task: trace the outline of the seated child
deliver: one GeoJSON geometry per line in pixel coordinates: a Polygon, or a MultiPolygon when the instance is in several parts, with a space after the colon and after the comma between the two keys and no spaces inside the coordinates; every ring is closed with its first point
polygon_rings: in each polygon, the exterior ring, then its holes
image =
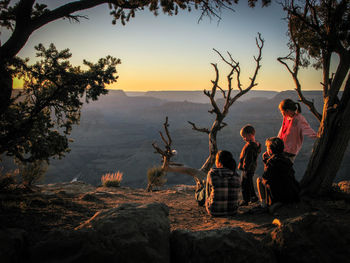
{"type": "Polygon", "coordinates": [[[284,149],[284,143],[279,137],[273,137],[266,140],[267,151],[263,155],[263,160],[265,164],[263,176],[257,179],[257,183],[259,196],[263,206],[271,206],[275,204],[280,205],[284,203],[291,203],[299,201],[299,185],[294,176],[293,162],[283,153],[284,149]]]}
{"type": "Polygon", "coordinates": [[[238,197],[240,190],[240,178],[236,171],[236,163],[232,156],[231,152],[225,151],[219,151],[216,156],[216,168],[212,168],[208,173],[206,183],[206,198],[205,203],[206,209],[209,214],[213,216],[227,216],[236,214],[237,209],[238,205],[238,197]]]}

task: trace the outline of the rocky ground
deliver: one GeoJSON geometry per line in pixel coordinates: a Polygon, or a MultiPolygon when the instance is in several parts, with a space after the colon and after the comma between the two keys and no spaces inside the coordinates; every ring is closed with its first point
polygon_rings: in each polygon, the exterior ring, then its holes
{"type": "Polygon", "coordinates": [[[21,188],[8,192],[0,194],[1,202],[1,209],[0,220],[1,226],[24,228],[40,238],[41,234],[56,228],[73,229],[102,209],[107,209],[115,207],[123,203],[133,203],[144,204],[159,202],[166,204],[169,208],[169,215],[171,230],[186,229],[195,231],[216,229],[227,227],[241,227],[244,231],[253,233],[257,238],[277,226],[271,223],[277,218],[282,222],[288,219],[296,217],[308,212],[320,211],[330,215],[337,223],[350,223],[350,203],[344,200],[329,199],[304,201],[294,205],[286,205],[280,208],[273,214],[256,209],[258,204],[254,203],[244,207],[240,207],[236,216],[224,218],[215,218],[208,215],[203,207],[198,206],[194,199],[194,192],[195,186],[179,185],[169,189],[147,192],[143,189],[136,189],[125,187],[114,188],[96,187],[80,182],[62,183],[36,186],[30,190],[21,188]]]}
{"type": "MultiPolygon", "coordinates": [[[[187,230],[194,232],[239,227],[248,233],[252,234],[256,240],[261,241],[271,234],[271,232],[285,223],[307,214],[316,213],[325,217],[335,225],[347,225],[350,221],[350,204],[349,199],[330,198],[319,200],[305,200],[299,204],[282,206],[273,214],[257,209],[258,204],[254,203],[244,207],[240,207],[236,216],[224,218],[214,218],[208,215],[203,207],[199,207],[194,199],[194,186],[180,185],[170,188],[147,193],[144,189],[134,189],[126,187],[111,188],[101,187],[96,187],[80,182],[62,183],[37,186],[31,189],[27,189],[19,187],[0,193],[1,204],[0,209],[0,229],[22,229],[26,231],[30,243],[38,242],[52,230],[71,230],[78,229],[97,212],[117,207],[126,203],[139,204],[164,203],[169,209],[170,232],[177,230],[187,230]]],[[[344,191],[349,191],[349,183],[342,186],[344,191]]]]}

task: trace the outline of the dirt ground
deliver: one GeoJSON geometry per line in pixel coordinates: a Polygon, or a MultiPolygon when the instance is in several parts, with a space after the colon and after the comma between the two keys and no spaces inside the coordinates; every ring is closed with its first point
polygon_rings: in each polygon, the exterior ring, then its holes
{"type": "Polygon", "coordinates": [[[223,218],[215,218],[208,215],[203,207],[198,206],[194,198],[195,186],[180,185],[167,189],[151,192],[147,192],[143,189],[134,189],[126,187],[111,188],[95,187],[79,182],[73,183],[63,183],[38,186],[30,190],[18,188],[7,192],[0,193],[0,226],[10,228],[22,228],[29,232],[33,238],[39,239],[44,234],[54,229],[60,228],[65,229],[73,229],[102,209],[112,208],[122,203],[136,203],[143,204],[155,202],[165,203],[169,208],[169,215],[171,230],[180,229],[186,229],[194,231],[216,229],[227,227],[240,227],[244,230],[253,234],[259,239],[276,226],[273,222],[276,218],[282,223],[290,218],[294,218],[307,212],[319,211],[330,216],[337,222],[350,222],[350,205],[348,201],[328,199],[304,201],[298,204],[282,206],[273,214],[257,209],[259,203],[254,203],[238,209],[237,215],[223,218]]]}

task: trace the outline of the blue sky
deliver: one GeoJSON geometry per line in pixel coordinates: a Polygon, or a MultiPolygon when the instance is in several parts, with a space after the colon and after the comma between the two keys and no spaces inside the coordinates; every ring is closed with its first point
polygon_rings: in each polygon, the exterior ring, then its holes
{"type": "MultiPolygon", "coordinates": [[[[212,88],[210,82],[214,77],[214,71],[210,63],[217,63],[219,67],[222,87],[226,85],[226,76],[229,70],[213,51],[213,47],[223,54],[229,51],[236,60],[240,62],[242,73],[241,79],[243,84],[247,84],[254,70],[255,64],[253,57],[258,50],[255,44],[255,38],[259,31],[265,40],[265,45],[263,51],[262,67],[257,79],[258,85],[255,90],[273,90],[280,91],[294,88],[293,82],[287,70],[275,59],[288,54],[287,41],[287,23],[283,20],[284,14],[280,5],[273,3],[270,7],[262,8],[258,6],[251,10],[245,1],[241,1],[238,6],[234,6],[235,12],[226,10],[222,15],[222,20],[205,18],[198,24],[198,19],[201,14],[197,11],[190,12],[182,11],[178,16],[168,16],[161,14],[156,17],[148,11],[140,11],[136,13],[136,17],[124,26],[119,23],[112,25],[108,7],[104,5],[78,13],[88,16],[89,20],[83,20],[79,23],[71,23],[67,20],[61,20],[53,22],[34,32],[25,46],[18,55],[22,57],[29,57],[31,61],[35,60],[34,46],[41,42],[47,46],[53,42],[58,49],[69,48],[73,55],[71,64],[80,65],[84,59],[91,61],[96,61],[101,57],[111,55],[121,59],[122,63],[118,68],[119,81],[109,88],[129,91],[164,90],[200,90],[212,88]]],[[[306,90],[320,89],[321,73],[313,70],[301,71],[302,88],[306,90]]],[[[53,1],[58,4],[66,1],[53,1]]],[[[3,42],[6,34],[1,36],[3,42]]]]}

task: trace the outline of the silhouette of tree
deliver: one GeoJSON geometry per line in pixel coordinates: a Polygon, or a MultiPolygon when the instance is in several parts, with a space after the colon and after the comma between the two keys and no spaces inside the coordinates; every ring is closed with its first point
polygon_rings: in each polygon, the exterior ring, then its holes
{"type": "Polygon", "coordinates": [[[209,138],[209,155],[207,159],[200,169],[186,167],[180,164],[172,163],[169,159],[174,155],[171,146],[172,142],[168,128],[168,117],[163,125],[168,139],[160,132],[160,135],[165,145],[165,150],[162,150],[157,144],[153,143],[153,146],[157,153],[162,154],[163,162],[162,168],[166,171],[182,173],[187,174],[193,177],[197,183],[197,185],[202,184],[206,178],[206,174],[214,164],[216,155],[218,151],[217,142],[217,133],[228,124],[223,121],[229,112],[229,108],[233,105],[236,100],[248,92],[257,85],[256,80],[259,70],[261,67],[260,63],[262,59],[262,50],[264,45],[264,41],[259,33],[256,39],[256,44],[258,48],[258,56],[254,58],[256,64],[254,72],[250,78],[250,82],[246,88],[242,88],[241,79],[240,80],[241,69],[239,63],[233,59],[232,55],[228,51],[228,59],[224,57],[221,53],[214,49],[214,50],[220,57],[230,68],[227,78],[227,90],[219,86],[219,79],[220,73],[217,64],[212,64],[215,71],[215,80],[212,80],[212,87],[210,91],[205,90],[202,92],[209,98],[212,108],[209,113],[215,115],[215,118],[210,128],[201,128],[196,126],[194,122],[189,122],[193,130],[207,134],[209,138]],[[217,90],[223,93],[224,102],[221,110],[215,98],[217,90]],[[234,76],[235,78],[238,92],[234,97],[232,93],[234,76]]]}
{"type": "Polygon", "coordinates": [[[290,46],[291,52],[288,56],[278,59],[290,73],[295,83],[297,92],[301,101],[305,104],[320,122],[317,139],[306,171],[301,183],[304,194],[317,195],[329,192],[340,166],[350,138],[350,76],[349,72],[350,64],[350,2],[346,0],[322,0],[318,1],[308,0],[296,2],[292,0],[284,2],[284,8],[288,15],[290,46]],[[298,74],[301,67],[306,67],[313,63],[314,67],[323,71],[323,79],[321,83],[324,104],[322,114],[315,109],[313,102],[308,100],[303,96],[302,89],[298,74]],[[336,65],[335,73],[331,72],[331,65],[336,65]],[[335,63],[336,55],[339,58],[339,64],[335,63]]]}
{"type": "Polygon", "coordinates": [[[21,162],[33,162],[37,160],[47,160],[51,157],[63,157],[64,153],[69,151],[68,144],[69,140],[66,136],[70,134],[73,125],[79,123],[83,96],[86,102],[97,99],[99,95],[106,94],[105,84],[113,83],[117,80],[116,67],[121,61],[109,56],[94,63],[84,61],[84,65],[90,69],[84,71],[78,67],[74,67],[68,62],[71,55],[68,49],[59,52],[52,43],[48,49],[40,44],[36,47],[38,57],[43,59],[29,66],[27,60],[16,59],[16,65],[10,74],[23,78],[24,82],[23,90],[11,99],[10,105],[0,119],[0,154],[6,154],[21,162]]]}
{"type": "MultiPolygon", "coordinates": [[[[33,32],[49,23],[59,19],[66,19],[75,22],[88,18],[76,13],[104,4],[108,4],[114,25],[119,20],[123,25],[136,15],[137,11],[148,9],[156,16],[160,10],[169,15],[175,15],[181,10],[199,9],[201,13],[199,20],[204,16],[220,18],[221,9],[230,9],[238,0],[100,0],[71,0],[53,9],[49,9],[48,5],[36,3],[36,0],[0,0],[0,28],[8,30],[12,33],[5,43],[0,43],[0,120],[1,124],[0,143],[0,154],[6,153],[17,158],[22,161],[32,161],[36,159],[47,159],[53,156],[61,157],[68,150],[68,140],[65,135],[68,135],[73,125],[79,122],[81,104],[79,99],[86,91],[86,99],[96,99],[101,94],[107,93],[103,85],[116,81],[115,68],[120,61],[111,57],[101,60],[96,64],[85,62],[91,69],[85,72],[78,68],[71,66],[67,60],[70,56],[68,50],[59,52],[52,46],[46,50],[43,46],[38,46],[38,50],[44,61],[32,66],[26,65],[27,61],[16,58],[17,53],[22,49],[33,32]],[[26,76],[25,90],[14,98],[12,81],[15,76],[26,76]],[[59,133],[64,129],[63,135],[59,133]],[[55,132],[54,127],[59,128],[55,132]]],[[[249,0],[249,5],[254,6],[257,0],[249,0]]],[[[271,0],[262,0],[264,6],[271,0]]]]}
{"type": "MultiPolygon", "coordinates": [[[[87,17],[75,14],[76,12],[95,7],[107,3],[111,11],[110,13],[113,19],[111,23],[115,24],[119,19],[123,25],[135,16],[136,12],[140,10],[148,9],[156,15],[160,10],[169,15],[176,15],[179,10],[188,10],[197,9],[201,10],[202,14],[199,19],[206,15],[220,18],[220,11],[224,8],[230,8],[231,5],[238,2],[238,0],[160,0],[81,0],[71,1],[51,10],[44,4],[39,4],[34,0],[20,0],[16,1],[6,0],[0,0],[0,28],[13,31],[8,40],[2,45],[0,45],[0,115],[9,106],[12,89],[12,77],[8,69],[12,65],[12,60],[24,46],[32,33],[38,29],[53,21],[60,19],[67,19],[77,22],[87,17]]],[[[250,5],[254,6],[257,0],[249,0],[250,5]]],[[[262,0],[263,4],[267,4],[270,0],[262,0]]]]}

